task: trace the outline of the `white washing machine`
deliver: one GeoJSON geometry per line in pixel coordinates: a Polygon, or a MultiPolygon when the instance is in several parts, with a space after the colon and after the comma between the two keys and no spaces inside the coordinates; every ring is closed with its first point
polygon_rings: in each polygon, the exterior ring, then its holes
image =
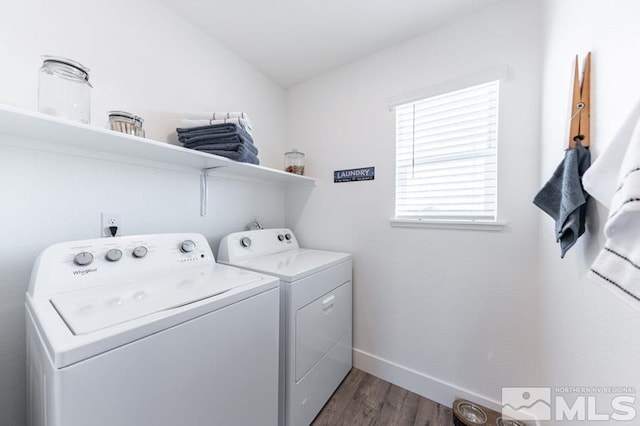
{"type": "Polygon", "coordinates": [[[276,425],[278,420],[279,282],[274,277],[217,264],[205,238],[198,234],[162,234],[95,239],[56,244],[43,251],[35,263],[26,299],[29,426],[133,426],[276,425]]]}
{"type": "Polygon", "coordinates": [[[350,254],[323,251],[300,248],[294,235],[289,229],[264,229],[230,234],[220,242],[218,257],[219,262],[279,277],[281,291],[280,376],[280,408],[279,425],[301,426],[310,424],[352,367],[352,259],[350,254]]]}

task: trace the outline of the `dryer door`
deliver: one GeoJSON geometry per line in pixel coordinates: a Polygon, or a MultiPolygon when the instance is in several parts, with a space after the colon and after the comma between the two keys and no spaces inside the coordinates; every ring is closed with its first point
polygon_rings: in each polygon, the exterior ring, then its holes
{"type": "Polygon", "coordinates": [[[343,336],[351,330],[351,308],[352,304],[351,297],[351,282],[349,281],[316,299],[296,312],[295,341],[295,381],[301,380],[343,336]]]}

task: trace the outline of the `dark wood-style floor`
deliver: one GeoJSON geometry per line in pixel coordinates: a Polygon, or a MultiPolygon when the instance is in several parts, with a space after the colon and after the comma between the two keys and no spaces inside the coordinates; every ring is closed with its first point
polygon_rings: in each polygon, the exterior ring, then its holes
{"type": "Polygon", "coordinates": [[[453,426],[451,409],[434,402],[355,368],[353,368],[313,422],[312,426],[367,426],[371,425],[384,426],[390,425],[397,426],[453,426]]]}

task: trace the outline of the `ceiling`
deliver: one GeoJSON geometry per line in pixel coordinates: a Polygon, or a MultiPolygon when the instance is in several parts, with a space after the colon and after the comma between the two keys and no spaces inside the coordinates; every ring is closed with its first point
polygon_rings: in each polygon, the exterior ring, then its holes
{"type": "Polygon", "coordinates": [[[171,9],[205,31],[282,86],[286,88],[339,66],[370,55],[398,43],[413,38],[501,0],[278,0],[161,0],[171,9]]]}

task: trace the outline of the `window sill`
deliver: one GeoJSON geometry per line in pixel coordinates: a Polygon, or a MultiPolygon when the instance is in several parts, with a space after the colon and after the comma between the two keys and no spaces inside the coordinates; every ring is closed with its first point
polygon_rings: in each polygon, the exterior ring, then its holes
{"type": "Polygon", "coordinates": [[[496,231],[502,231],[508,224],[504,221],[464,221],[425,219],[400,219],[394,218],[390,220],[390,225],[393,227],[416,228],[454,229],[467,230],[496,231]]]}

